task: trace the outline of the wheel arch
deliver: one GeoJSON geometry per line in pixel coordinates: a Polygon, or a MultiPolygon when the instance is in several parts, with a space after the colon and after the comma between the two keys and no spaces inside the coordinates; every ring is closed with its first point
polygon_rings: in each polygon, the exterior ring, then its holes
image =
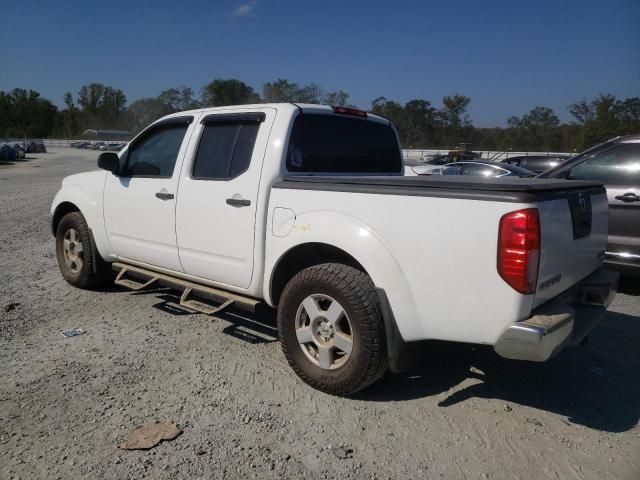
{"type": "Polygon", "coordinates": [[[312,266],[324,263],[340,263],[351,266],[369,275],[365,268],[352,255],[338,247],[326,243],[318,242],[309,242],[296,245],[288,250],[281,256],[273,269],[269,286],[269,292],[271,301],[276,305],[278,304],[280,297],[286,285],[291,278],[301,271],[312,266]]]}
{"type": "Polygon", "coordinates": [[[62,218],[69,213],[74,212],[78,212],[82,213],[79,207],[72,202],[68,201],[63,201],[56,206],[52,216],[51,223],[51,228],[53,236],[56,236],[58,226],[62,218]]]}

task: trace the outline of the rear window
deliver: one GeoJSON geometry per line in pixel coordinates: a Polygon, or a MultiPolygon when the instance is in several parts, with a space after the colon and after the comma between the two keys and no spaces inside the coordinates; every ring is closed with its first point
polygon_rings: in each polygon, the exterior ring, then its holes
{"type": "Polygon", "coordinates": [[[289,144],[286,165],[289,172],[346,173],[399,173],[402,168],[402,157],[395,133],[391,126],[367,120],[328,114],[301,114],[295,120],[289,144]]]}

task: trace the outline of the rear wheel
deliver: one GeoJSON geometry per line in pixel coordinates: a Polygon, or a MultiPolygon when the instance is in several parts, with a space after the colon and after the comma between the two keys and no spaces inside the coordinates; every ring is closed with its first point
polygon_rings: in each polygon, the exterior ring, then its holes
{"type": "Polygon", "coordinates": [[[374,285],[366,274],[350,266],[329,263],[308,268],[295,275],[286,286],[279,303],[278,314],[278,326],[280,341],[287,360],[298,376],[313,387],[331,394],[346,395],[354,393],[366,387],[381,377],[387,369],[388,362],[382,317],[374,285]]]}
{"type": "Polygon", "coordinates": [[[99,255],[96,259],[97,272],[94,272],[93,266],[94,262],[89,229],[83,216],[80,212],[72,212],[67,214],[60,220],[56,233],[56,252],[59,267],[63,277],[69,284],[79,288],[86,289],[96,286],[108,277],[108,265],[99,255]]]}

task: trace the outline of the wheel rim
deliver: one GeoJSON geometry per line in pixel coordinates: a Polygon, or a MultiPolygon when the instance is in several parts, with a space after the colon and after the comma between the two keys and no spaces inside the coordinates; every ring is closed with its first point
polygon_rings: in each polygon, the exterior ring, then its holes
{"type": "Polygon", "coordinates": [[[326,370],[336,369],[344,365],[350,357],[353,347],[352,327],[349,318],[341,304],[331,297],[321,294],[314,294],[305,298],[299,306],[296,315],[295,329],[298,342],[306,357],[315,365],[326,370]]]}
{"type": "Polygon", "coordinates": [[[73,272],[78,272],[82,269],[83,263],[82,254],[83,256],[83,246],[79,234],[75,229],[71,228],[66,231],[63,238],[63,251],[65,263],[68,269],[73,272]]]}

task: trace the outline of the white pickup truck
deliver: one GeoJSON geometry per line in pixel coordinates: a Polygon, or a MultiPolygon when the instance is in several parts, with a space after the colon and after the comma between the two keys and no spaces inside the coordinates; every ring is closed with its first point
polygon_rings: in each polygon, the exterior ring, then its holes
{"type": "Polygon", "coordinates": [[[261,301],[277,309],[279,338],[289,364],[304,381],[323,391],[346,396],[378,380],[388,368],[398,372],[407,366],[407,354],[419,340],[440,340],[492,345],[497,353],[511,359],[544,361],[568,345],[581,341],[603,315],[616,291],[617,275],[602,269],[607,233],[607,198],[600,183],[562,180],[404,177],[402,155],[394,127],[389,121],[356,109],[312,105],[264,104],[204,109],[173,114],[153,123],[118,153],[104,152],[97,161],[102,170],[74,175],[64,179],[50,209],[61,275],[72,285],[87,289],[117,272],[115,283],[134,289],[163,284],[182,290],[181,305],[208,314],[230,307],[251,309],[261,301]]]}

